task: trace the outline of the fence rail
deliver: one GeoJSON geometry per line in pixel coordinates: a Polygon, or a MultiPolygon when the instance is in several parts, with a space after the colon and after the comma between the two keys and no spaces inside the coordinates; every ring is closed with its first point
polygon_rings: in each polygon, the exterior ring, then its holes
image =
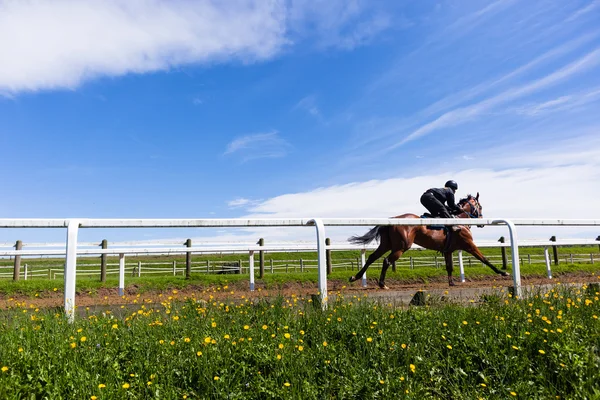
{"type": "MultiPolygon", "coordinates": [[[[558,219],[536,220],[481,219],[406,219],[372,218],[351,219],[333,218],[319,219],[298,218],[296,219],[61,219],[0,219],[0,228],[67,228],[66,252],[57,252],[66,256],[64,273],[65,291],[65,310],[71,322],[74,317],[76,272],[78,251],[78,233],[80,228],[132,228],[219,227],[314,227],[316,231],[316,245],[319,279],[319,292],[323,307],[327,307],[327,267],[325,226],[363,226],[386,225],[419,226],[434,225],[503,225],[508,227],[511,250],[514,292],[516,296],[521,297],[520,265],[516,226],[600,226],[600,220],[564,220],[558,219]]],[[[125,254],[131,254],[131,249],[99,249],[91,250],[81,249],[81,253],[98,254],[119,254],[119,260],[119,289],[124,290],[125,262],[125,254]],[[118,253],[114,250],[123,250],[118,253]]],[[[249,256],[250,288],[254,289],[254,251],[266,251],[265,246],[245,246],[249,256]]],[[[18,249],[11,251],[3,251],[3,255],[35,255],[31,251],[18,249]]],[[[201,252],[201,249],[195,249],[190,246],[185,249],[175,248],[172,252],[183,253],[201,252]]],[[[462,252],[458,253],[462,276],[462,252]]],[[[156,253],[156,249],[145,248],[146,253],[156,253]]],[[[361,252],[361,262],[364,266],[364,248],[361,252]]],[[[544,256],[548,259],[547,248],[544,256]]]]}

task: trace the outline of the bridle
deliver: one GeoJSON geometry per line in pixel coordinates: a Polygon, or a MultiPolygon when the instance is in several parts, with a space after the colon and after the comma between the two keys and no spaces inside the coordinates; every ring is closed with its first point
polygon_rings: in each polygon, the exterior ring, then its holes
{"type": "Polygon", "coordinates": [[[463,212],[470,218],[480,218],[482,217],[481,208],[479,203],[477,199],[473,197],[472,197],[465,199],[462,206],[463,212]],[[468,212],[464,206],[469,205],[469,210],[468,212]]]}

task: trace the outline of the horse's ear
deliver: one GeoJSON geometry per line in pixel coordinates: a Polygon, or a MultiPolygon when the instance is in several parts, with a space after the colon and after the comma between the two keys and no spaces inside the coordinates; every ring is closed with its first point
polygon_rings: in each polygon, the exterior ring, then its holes
{"type": "Polygon", "coordinates": [[[479,192],[477,192],[477,194],[475,198],[477,201],[479,198],[479,192]]]}

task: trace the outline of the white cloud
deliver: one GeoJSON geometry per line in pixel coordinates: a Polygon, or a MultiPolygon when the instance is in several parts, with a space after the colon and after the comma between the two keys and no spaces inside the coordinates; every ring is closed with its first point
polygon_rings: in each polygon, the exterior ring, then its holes
{"type": "Polygon", "coordinates": [[[84,81],[97,76],[117,76],[129,73],[141,73],[167,69],[181,65],[230,59],[249,61],[265,59],[273,56],[285,43],[285,10],[278,1],[237,0],[226,4],[212,1],[188,1],[130,0],[125,2],[114,0],[89,0],[85,1],[61,0],[49,2],[25,0],[0,3],[0,50],[2,57],[0,68],[0,90],[7,92],[59,88],[74,88],[84,81]]]}
{"type": "Polygon", "coordinates": [[[280,158],[285,156],[291,146],[286,140],[280,137],[277,131],[266,133],[252,134],[237,138],[228,144],[226,149],[224,155],[236,155],[244,162],[256,159],[265,158],[280,158]]]}
{"type": "Polygon", "coordinates": [[[7,96],[24,91],[55,89],[73,89],[92,79],[103,76],[110,77],[167,70],[186,65],[235,61],[242,62],[254,62],[272,58],[297,38],[301,39],[311,32],[317,42],[327,42],[329,47],[350,48],[362,45],[390,25],[384,13],[371,13],[367,3],[337,0],[317,1],[253,0],[235,0],[224,2],[213,0],[64,0],[46,1],[24,0],[18,1],[0,0],[0,93],[7,96]]]}
{"type": "MultiPolygon", "coordinates": [[[[271,218],[346,217],[351,218],[388,217],[405,213],[422,214],[425,210],[419,202],[420,195],[430,187],[441,186],[447,179],[455,179],[460,185],[459,196],[480,191],[485,218],[546,218],[557,219],[600,218],[599,212],[594,206],[600,196],[600,186],[594,183],[600,182],[600,139],[576,138],[572,140],[557,142],[545,147],[538,143],[536,147],[523,142],[485,152],[479,156],[474,168],[463,170],[456,169],[441,173],[426,174],[409,178],[396,178],[335,185],[302,192],[283,194],[258,203],[249,208],[250,213],[243,218],[271,218]]],[[[552,235],[563,237],[582,237],[595,238],[598,234],[597,229],[544,227],[540,228],[519,228],[522,238],[546,239],[552,235]]],[[[288,230],[257,229],[248,231],[249,237],[264,237],[271,241],[288,240],[312,240],[315,232],[300,229],[288,230]]],[[[366,227],[350,227],[346,228],[327,228],[328,236],[337,241],[343,240],[352,234],[362,232],[366,227]]],[[[473,231],[478,239],[494,239],[507,234],[505,227],[487,227],[473,231]]]]}

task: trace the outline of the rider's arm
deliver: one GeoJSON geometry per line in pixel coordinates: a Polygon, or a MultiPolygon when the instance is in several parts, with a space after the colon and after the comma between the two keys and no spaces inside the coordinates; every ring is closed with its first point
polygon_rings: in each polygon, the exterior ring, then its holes
{"type": "Polygon", "coordinates": [[[456,213],[463,210],[461,210],[457,205],[456,206],[454,193],[450,190],[447,191],[446,199],[448,206],[452,213],[456,213]]]}

